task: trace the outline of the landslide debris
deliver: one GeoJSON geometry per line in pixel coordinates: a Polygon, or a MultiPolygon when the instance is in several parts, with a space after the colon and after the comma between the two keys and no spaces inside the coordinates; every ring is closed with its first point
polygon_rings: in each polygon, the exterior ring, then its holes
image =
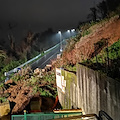
{"type": "Polygon", "coordinates": [[[103,73],[115,79],[120,79],[120,46],[120,16],[118,15],[115,16],[109,19],[105,19],[95,24],[94,25],[90,23],[88,25],[88,23],[82,26],[79,34],[73,38],[69,39],[66,48],[61,56],[61,58],[56,60],[52,61],[53,66],[58,67],[63,67],[64,69],[68,69],[73,70],[77,62],[91,68],[95,70],[98,70],[103,73]]]}
{"type": "MultiPolygon", "coordinates": [[[[62,59],[63,64],[72,64],[72,65],[77,63],[78,62],[82,62],[84,60],[89,59],[93,57],[92,54],[94,53],[95,49],[95,43],[96,43],[102,40],[107,40],[108,44],[108,46],[112,45],[113,43],[118,41],[120,38],[120,21],[119,16],[115,16],[110,19],[105,21],[102,21],[95,25],[89,28],[90,29],[86,30],[91,32],[87,35],[80,38],[78,42],[75,43],[74,47],[70,50],[68,51],[66,50],[63,52],[62,59]]],[[[72,40],[71,42],[73,42],[72,40]]]]}
{"type": "Polygon", "coordinates": [[[38,96],[36,97],[42,96],[55,97],[57,94],[55,79],[55,76],[54,71],[50,71],[42,70],[38,68],[33,71],[32,71],[30,67],[26,67],[28,68],[22,69],[17,73],[9,80],[5,83],[5,84],[9,86],[4,92],[4,94],[8,94],[8,95],[7,99],[11,102],[15,103],[15,106],[13,108],[11,113],[18,113],[22,111],[29,103],[32,98],[38,96]]]}

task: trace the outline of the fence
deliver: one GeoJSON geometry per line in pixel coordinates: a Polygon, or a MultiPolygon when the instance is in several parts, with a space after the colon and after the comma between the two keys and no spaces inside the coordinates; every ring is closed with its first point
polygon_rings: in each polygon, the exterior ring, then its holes
{"type": "Polygon", "coordinates": [[[42,113],[30,114],[26,114],[26,112],[24,112],[24,115],[12,115],[12,120],[47,120],[61,118],[69,117],[73,116],[77,116],[82,115],[82,112],[68,113],[52,113],[54,112],[48,113],[44,113],[40,112],[42,113]]]}

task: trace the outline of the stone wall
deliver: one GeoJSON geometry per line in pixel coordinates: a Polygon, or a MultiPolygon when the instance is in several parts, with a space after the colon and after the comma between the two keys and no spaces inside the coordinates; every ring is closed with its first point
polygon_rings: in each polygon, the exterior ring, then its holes
{"type": "MultiPolygon", "coordinates": [[[[58,88],[58,92],[59,100],[63,108],[82,108],[83,112],[86,114],[90,113],[94,113],[98,114],[99,111],[102,110],[109,114],[113,119],[118,120],[119,120],[120,101],[120,82],[117,81],[102,74],[98,72],[81,65],[78,65],[77,70],[77,79],[72,77],[70,77],[70,72],[69,74],[69,78],[66,78],[66,85],[65,94],[62,93],[60,88],[58,88]]],[[[64,71],[63,73],[62,71],[62,75],[67,76],[68,71],[64,71]]],[[[72,72],[71,74],[73,74],[72,72]]]]}

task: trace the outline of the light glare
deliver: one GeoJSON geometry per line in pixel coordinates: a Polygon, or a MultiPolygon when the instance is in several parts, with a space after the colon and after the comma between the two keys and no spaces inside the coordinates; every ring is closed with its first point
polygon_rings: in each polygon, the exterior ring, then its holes
{"type": "Polygon", "coordinates": [[[67,30],[67,32],[70,32],[70,30],[67,30]]]}
{"type": "Polygon", "coordinates": [[[75,32],[75,29],[72,29],[71,32],[75,32]]]}
{"type": "Polygon", "coordinates": [[[61,34],[61,31],[58,31],[58,34],[61,34]]]}

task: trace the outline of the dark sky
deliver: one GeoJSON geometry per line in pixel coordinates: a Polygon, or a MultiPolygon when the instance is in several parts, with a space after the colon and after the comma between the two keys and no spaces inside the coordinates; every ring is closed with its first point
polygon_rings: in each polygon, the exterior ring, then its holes
{"type": "Polygon", "coordinates": [[[89,8],[95,6],[93,5],[98,3],[102,0],[0,0],[0,24],[5,23],[5,22],[8,23],[8,22],[20,24],[24,26],[25,25],[29,27],[36,27],[36,29],[45,29],[49,27],[53,28],[54,30],[63,29],[69,29],[77,26],[78,22],[86,20],[87,16],[90,12],[89,8]]]}

